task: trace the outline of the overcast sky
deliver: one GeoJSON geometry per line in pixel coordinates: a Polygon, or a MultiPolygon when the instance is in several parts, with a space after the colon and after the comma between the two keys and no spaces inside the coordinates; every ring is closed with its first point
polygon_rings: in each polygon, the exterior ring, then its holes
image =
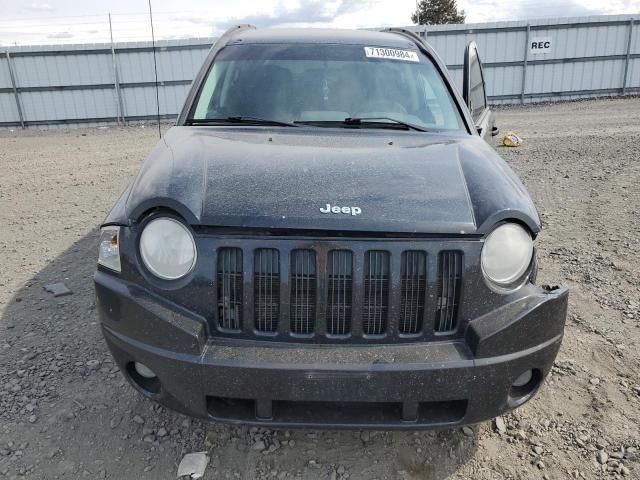
{"type": "MultiPolygon", "coordinates": [[[[251,23],[262,28],[284,26],[358,28],[411,25],[410,15],[415,8],[416,0],[152,0],[156,39],[217,36],[232,24],[251,23]]],[[[80,43],[109,42],[108,12],[112,13],[114,41],[134,41],[151,39],[147,13],[147,0],[0,0],[0,45],[29,44],[80,43]]],[[[640,14],[640,0],[458,0],[459,7],[467,12],[467,23],[506,20],[517,20],[547,17],[580,16],[604,14],[640,14]]]]}

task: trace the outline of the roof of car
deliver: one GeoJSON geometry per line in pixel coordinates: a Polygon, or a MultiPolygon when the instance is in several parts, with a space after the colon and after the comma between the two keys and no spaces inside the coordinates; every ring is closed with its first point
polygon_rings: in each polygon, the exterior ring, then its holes
{"type": "Polygon", "coordinates": [[[259,43],[296,43],[305,44],[309,43],[318,44],[340,44],[380,46],[394,48],[405,48],[417,49],[415,43],[406,37],[395,33],[364,30],[297,28],[288,29],[247,29],[235,34],[229,44],[248,43],[254,44],[259,43]]]}

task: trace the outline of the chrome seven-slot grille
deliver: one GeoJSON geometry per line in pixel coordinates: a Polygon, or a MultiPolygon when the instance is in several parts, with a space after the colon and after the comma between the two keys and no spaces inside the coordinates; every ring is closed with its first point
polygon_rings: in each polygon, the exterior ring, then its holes
{"type": "Polygon", "coordinates": [[[289,249],[221,247],[217,249],[216,293],[217,312],[214,321],[218,330],[226,334],[243,333],[258,336],[274,336],[280,334],[299,339],[316,337],[377,339],[392,335],[415,337],[427,330],[435,334],[454,332],[457,327],[462,284],[463,262],[462,252],[457,250],[442,250],[436,253],[437,261],[428,263],[429,252],[416,249],[397,252],[400,265],[391,266],[392,252],[382,249],[371,249],[357,252],[346,248],[327,249],[321,254],[312,248],[289,249]],[[428,265],[438,271],[428,278],[428,265]]]}

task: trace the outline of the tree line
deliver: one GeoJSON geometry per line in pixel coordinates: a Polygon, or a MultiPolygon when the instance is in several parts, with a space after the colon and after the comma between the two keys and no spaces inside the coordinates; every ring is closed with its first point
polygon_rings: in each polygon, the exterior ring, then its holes
{"type": "Polygon", "coordinates": [[[448,24],[460,24],[465,22],[465,14],[464,10],[458,10],[457,4],[456,0],[421,0],[417,2],[415,12],[410,16],[414,24],[421,25],[448,24]]]}

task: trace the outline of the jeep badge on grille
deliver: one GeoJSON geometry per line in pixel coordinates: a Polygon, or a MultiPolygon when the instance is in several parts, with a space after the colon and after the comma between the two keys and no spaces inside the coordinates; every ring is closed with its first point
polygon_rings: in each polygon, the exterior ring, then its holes
{"type": "Polygon", "coordinates": [[[320,208],[320,212],[324,214],[332,213],[335,214],[349,214],[353,216],[358,215],[362,213],[361,207],[351,206],[352,207],[344,206],[343,207],[337,206],[332,206],[328,203],[325,208],[320,208]]]}

